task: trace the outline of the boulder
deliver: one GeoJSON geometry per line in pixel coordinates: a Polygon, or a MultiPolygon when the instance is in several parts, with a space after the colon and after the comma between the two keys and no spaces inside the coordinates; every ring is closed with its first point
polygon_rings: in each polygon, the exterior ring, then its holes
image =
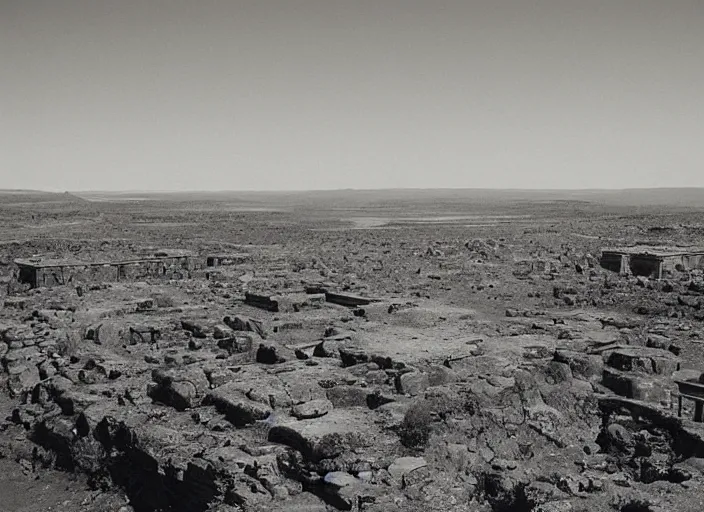
{"type": "Polygon", "coordinates": [[[608,358],[607,364],[616,370],[668,376],[671,376],[675,371],[679,370],[679,359],[671,353],[667,351],[654,348],[642,347],[625,347],[613,351],[608,358]]]}
{"type": "Polygon", "coordinates": [[[553,360],[557,362],[568,364],[574,378],[585,380],[598,380],[602,374],[604,366],[604,362],[602,357],[598,355],[592,355],[574,351],[566,350],[557,350],[554,355],[553,360]]]}
{"type": "Polygon", "coordinates": [[[323,479],[323,485],[321,489],[321,497],[328,503],[338,510],[358,510],[360,504],[368,504],[374,502],[377,491],[360,479],[346,472],[340,471],[334,471],[326,474],[323,479]]]}
{"type": "Polygon", "coordinates": [[[417,371],[412,371],[399,375],[395,380],[395,385],[398,392],[402,394],[414,396],[423,393],[430,385],[428,374],[417,371]]]}
{"type": "Polygon", "coordinates": [[[603,450],[608,453],[618,454],[627,453],[625,454],[633,453],[635,446],[635,441],[629,430],[619,423],[612,423],[603,429],[598,439],[598,441],[603,450]]]}
{"type": "Polygon", "coordinates": [[[545,379],[546,383],[553,385],[571,381],[573,377],[570,367],[567,363],[560,362],[553,360],[545,367],[545,379]]]}
{"type": "Polygon", "coordinates": [[[366,373],[364,376],[365,381],[370,384],[375,385],[382,385],[386,384],[389,379],[389,376],[385,370],[378,369],[380,370],[372,370],[366,373]]]}
{"type": "Polygon", "coordinates": [[[69,416],[79,413],[101,401],[101,397],[97,395],[91,394],[72,388],[63,393],[55,398],[55,402],[59,405],[63,414],[69,416]]]}
{"type": "Polygon", "coordinates": [[[194,320],[182,319],[181,324],[181,328],[191,333],[194,338],[207,338],[206,327],[200,323],[194,320]]]}
{"type": "Polygon", "coordinates": [[[226,419],[231,423],[237,427],[243,427],[268,418],[272,412],[271,407],[260,402],[252,400],[238,390],[225,385],[208,393],[203,403],[207,405],[214,405],[218,411],[225,415],[226,419]]]}
{"type": "Polygon", "coordinates": [[[234,373],[228,369],[224,368],[214,368],[205,370],[206,375],[209,381],[212,388],[216,388],[235,380],[236,377],[234,373]]]}
{"type": "Polygon", "coordinates": [[[253,350],[254,344],[253,336],[238,334],[233,336],[219,339],[217,344],[219,348],[226,350],[230,354],[236,354],[247,353],[253,350]]]}
{"type": "Polygon", "coordinates": [[[210,384],[204,372],[200,368],[189,369],[167,370],[157,369],[152,372],[153,383],[148,389],[148,395],[154,400],[171,406],[180,411],[198,406],[209,388],[210,384]]]}
{"type": "Polygon", "coordinates": [[[231,317],[227,316],[223,319],[223,323],[233,331],[247,331],[255,333],[265,340],[266,334],[263,325],[261,321],[251,318],[236,315],[231,317]]]}
{"type": "Polygon", "coordinates": [[[371,359],[369,355],[363,349],[356,347],[338,347],[340,358],[342,362],[342,366],[345,367],[353,366],[359,364],[369,362],[371,359]]]}
{"type": "Polygon", "coordinates": [[[29,364],[25,365],[24,364],[11,367],[8,371],[9,376],[7,382],[7,386],[11,397],[16,397],[29,392],[40,382],[40,378],[37,366],[29,364]]]}
{"type": "Polygon", "coordinates": [[[454,371],[447,367],[442,365],[431,365],[427,371],[429,386],[440,386],[456,382],[458,379],[457,375],[454,371]]]}
{"type": "Polygon", "coordinates": [[[647,339],[646,346],[650,348],[654,348],[664,350],[669,350],[672,345],[672,340],[666,336],[655,334],[649,334],[647,339]]]}
{"type": "Polygon", "coordinates": [[[213,327],[213,337],[218,340],[228,338],[234,334],[233,330],[224,325],[218,324],[213,327]]]}
{"type": "Polygon", "coordinates": [[[325,503],[316,496],[308,492],[301,492],[303,493],[287,496],[284,501],[274,502],[267,506],[267,512],[327,512],[328,509],[325,503]]]}
{"type": "Polygon", "coordinates": [[[332,458],[361,447],[369,446],[373,441],[370,423],[362,416],[352,413],[352,410],[340,410],[334,409],[326,415],[315,419],[295,421],[286,421],[275,425],[269,430],[268,441],[284,444],[302,453],[306,459],[314,461],[332,458]]]}
{"type": "Polygon", "coordinates": [[[72,381],[60,375],[53,375],[53,376],[35,385],[32,391],[31,402],[45,405],[50,402],[55,402],[57,398],[71,389],[75,385],[72,381]]]}
{"type": "Polygon", "coordinates": [[[264,343],[260,343],[256,353],[256,362],[264,364],[278,364],[297,359],[295,353],[286,347],[272,342],[268,342],[264,343]]]}
{"type": "Polygon", "coordinates": [[[235,400],[243,396],[248,399],[266,406],[271,409],[284,408],[289,408],[295,404],[291,394],[282,381],[276,377],[254,368],[250,368],[246,371],[241,371],[236,374],[234,380],[208,392],[208,402],[212,403],[214,399],[235,400]]]}
{"type": "Polygon", "coordinates": [[[350,344],[350,339],[341,335],[340,337],[327,338],[323,340],[314,347],[313,356],[318,357],[340,357],[339,349],[350,344]]]}

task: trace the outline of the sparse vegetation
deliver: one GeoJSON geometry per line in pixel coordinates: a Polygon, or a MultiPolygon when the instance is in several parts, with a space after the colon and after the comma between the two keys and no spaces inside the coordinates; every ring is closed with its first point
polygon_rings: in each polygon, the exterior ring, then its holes
{"type": "Polygon", "coordinates": [[[423,448],[427,445],[432,429],[432,424],[434,420],[431,410],[431,404],[424,400],[419,400],[412,405],[406,412],[402,423],[399,428],[399,433],[400,439],[403,445],[409,448],[423,448]]]}

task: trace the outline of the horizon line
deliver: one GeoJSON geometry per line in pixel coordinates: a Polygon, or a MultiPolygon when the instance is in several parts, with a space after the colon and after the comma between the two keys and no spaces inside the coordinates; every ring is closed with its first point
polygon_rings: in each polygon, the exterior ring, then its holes
{"type": "Polygon", "coordinates": [[[614,193],[628,191],[645,191],[704,190],[704,186],[672,186],[670,187],[636,187],[614,188],[520,188],[486,187],[404,187],[382,188],[351,188],[299,189],[221,189],[217,190],[209,189],[131,189],[109,190],[92,189],[84,190],[50,190],[19,188],[0,188],[0,193],[21,193],[74,194],[98,193],[111,194],[124,194],[128,193],[145,194],[164,194],[205,193],[217,194],[230,193],[300,193],[323,192],[373,192],[396,191],[485,191],[508,192],[609,192],[614,193]]]}

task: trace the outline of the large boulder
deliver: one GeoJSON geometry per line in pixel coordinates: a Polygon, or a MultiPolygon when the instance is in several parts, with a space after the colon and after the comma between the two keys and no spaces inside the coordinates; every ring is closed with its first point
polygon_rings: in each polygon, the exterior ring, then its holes
{"type": "Polygon", "coordinates": [[[417,371],[412,371],[398,375],[395,381],[396,390],[401,394],[414,396],[423,393],[430,385],[428,374],[417,371]]]}
{"type": "Polygon", "coordinates": [[[326,474],[323,479],[323,484],[320,489],[320,494],[324,500],[338,510],[356,510],[361,503],[368,504],[374,502],[379,491],[374,488],[362,480],[346,472],[340,471],[334,471],[326,474]]]}
{"type": "Polygon", "coordinates": [[[350,338],[345,336],[328,337],[321,341],[314,347],[313,356],[318,357],[340,357],[340,349],[350,345],[351,343],[350,338]]]}
{"type": "Polygon", "coordinates": [[[219,348],[226,350],[230,354],[243,354],[253,352],[254,346],[254,340],[252,335],[238,334],[234,334],[234,335],[222,338],[218,338],[217,344],[219,348]]]}
{"type": "Polygon", "coordinates": [[[153,382],[148,388],[148,395],[154,400],[171,406],[180,411],[198,406],[209,389],[210,384],[204,372],[198,368],[191,369],[180,369],[168,370],[158,369],[153,371],[152,376],[153,382]]]}
{"type": "Polygon", "coordinates": [[[194,338],[207,338],[207,327],[198,321],[189,319],[181,319],[181,325],[182,329],[191,333],[194,338]]]}
{"type": "Polygon", "coordinates": [[[269,364],[276,364],[283,363],[287,361],[296,360],[297,358],[294,352],[281,344],[273,342],[263,342],[265,343],[260,343],[256,353],[256,360],[258,363],[269,364]]]}
{"type": "Polygon", "coordinates": [[[272,409],[268,406],[250,399],[243,395],[238,393],[228,393],[223,390],[224,386],[208,394],[203,404],[214,405],[218,411],[225,415],[226,419],[235,426],[240,427],[252,424],[258,421],[267,419],[272,414],[272,409]]]}
{"type": "Polygon", "coordinates": [[[236,379],[208,392],[209,402],[213,402],[213,399],[225,398],[229,397],[233,399],[244,396],[249,400],[265,405],[271,409],[288,408],[294,405],[294,401],[284,383],[274,375],[270,375],[262,371],[258,371],[254,368],[251,368],[246,371],[239,372],[236,379]]]}
{"type": "Polygon", "coordinates": [[[607,363],[611,367],[620,371],[624,371],[670,376],[679,369],[679,360],[675,355],[668,351],[655,348],[643,347],[624,347],[614,351],[609,355],[607,363]]]}
{"type": "Polygon", "coordinates": [[[218,340],[228,338],[234,335],[234,331],[230,328],[224,325],[217,324],[213,328],[213,338],[218,340]]]}
{"type": "Polygon", "coordinates": [[[264,339],[266,338],[266,332],[261,321],[255,319],[237,315],[233,316],[227,316],[223,319],[223,323],[228,327],[234,331],[245,331],[254,332],[264,339]]]}
{"type": "Polygon", "coordinates": [[[40,378],[38,370],[35,365],[28,364],[24,365],[17,365],[10,368],[8,372],[9,376],[7,382],[8,391],[11,397],[16,397],[29,392],[40,382],[40,378]]]}
{"type": "Polygon", "coordinates": [[[274,425],[269,431],[268,441],[284,444],[302,453],[305,458],[315,461],[323,459],[333,458],[357,448],[368,446],[374,441],[370,431],[372,427],[365,417],[350,410],[340,410],[334,409],[324,416],[314,419],[297,421],[293,420],[274,425]]]}
{"type": "Polygon", "coordinates": [[[592,355],[574,351],[566,350],[556,350],[553,360],[560,363],[564,363],[568,365],[574,378],[585,380],[597,380],[601,378],[604,366],[604,362],[602,357],[598,355],[592,355]]]}

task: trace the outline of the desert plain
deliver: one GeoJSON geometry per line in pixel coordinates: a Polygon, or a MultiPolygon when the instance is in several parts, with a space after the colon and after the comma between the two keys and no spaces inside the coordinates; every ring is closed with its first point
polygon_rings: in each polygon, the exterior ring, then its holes
{"type": "Polygon", "coordinates": [[[704,510],[704,385],[704,272],[695,258],[654,273],[632,263],[619,270],[604,264],[604,250],[634,247],[642,254],[696,253],[704,243],[704,202],[695,191],[550,192],[454,190],[277,193],[88,193],[0,192],[0,510],[8,512],[73,511],[80,512],[399,511],[667,512],[704,510]]]}

